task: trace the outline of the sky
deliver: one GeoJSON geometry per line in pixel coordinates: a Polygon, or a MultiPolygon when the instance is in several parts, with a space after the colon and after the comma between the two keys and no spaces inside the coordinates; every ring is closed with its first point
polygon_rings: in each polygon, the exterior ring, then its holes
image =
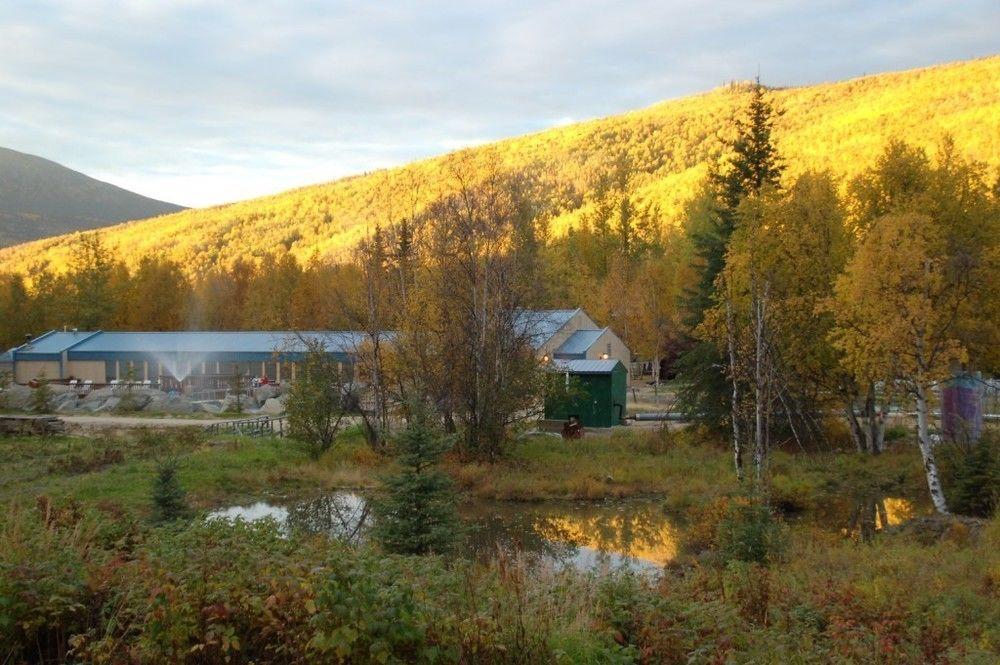
{"type": "Polygon", "coordinates": [[[803,85],[1000,53],[1000,0],[745,0],[487,1],[355,2],[291,0],[4,0],[0,5],[0,146],[35,154],[142,194],[188,206],[203,206],[254,197],[398,164],[489,141],[634,109],[758,75],[767,85],[803,85]]]}

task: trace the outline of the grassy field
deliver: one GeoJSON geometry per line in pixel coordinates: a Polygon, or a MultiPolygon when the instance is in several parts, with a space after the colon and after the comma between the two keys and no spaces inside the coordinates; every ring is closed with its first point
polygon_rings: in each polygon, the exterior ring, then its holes
{"type": "MultiPolygon", "coordinates": [[[[0,438],[0,463],[6,471],[0,479],[0,501],[29,501],[41,494],[72,498],[83,503],[105,502],[141,512],[148,507],[150,487],[158,460],[174,456],[180,461],[180,480],[195,508],[210,508],[224,503],[266,497],[293,497],[314,495],[336,489],[373,488],[393,464],[369,451],[356,430],[348,430],[334,448],[313,462],[297,444],[288,440],[221,437],[208,439],[193,429],[166,433],[138,432],[130,436],[87,439],[74,437],[29,438],[0,438]]],[[[509,501],[539,501],[557,499],[590,500],[636,497],[662,497],[671,508],[683,509],[739,492],[729,457],[722,445],[703,443],[707,435],[691,432],[621,432],[569,442],[551,437],[533,437],[520,442],[506,460],[494,464],[448,459],[445,466],[466,498],[509,501]]],[[[922,480],[919,457],[911,447],[898,447],[878,459],[840,453],[798,455],[776,452],[772,466],[773,502],[792,511],[815,508],[831,497],[877,490],[920,494],[922,480]]]]}

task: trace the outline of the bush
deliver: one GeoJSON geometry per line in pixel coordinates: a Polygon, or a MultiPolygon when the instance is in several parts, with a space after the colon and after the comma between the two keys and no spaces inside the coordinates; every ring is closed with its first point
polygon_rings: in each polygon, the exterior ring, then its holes
{"type": "Polygon", "coordinates": [[[376,522],[374,531],[377,539],[387,551],[405,554],[423,554],[450,550],[454,544],[459,526],[452,479],[437,467],[443,454],[452,447],[454,439],[443,436],[432,428],[427,418],[415,410],[415,414],[396,443],[402,471],[384,481],[385,495],[374,503],[376,522]]]}
{"type": "Polygon", "coordinates": [[[990,432],[977,443],[969,445],[950,445],[942,451],[942,470],[944,477],[944,485],[950,510],[958,514],[982,517],[991,517],[1000,505],[1000,437],[990,432]]]}
{"type": "Polygon", "coordinates": [[[34,388],[31,394],[29,404],[30,410],[37,414],[46,414],[52,412],[52,401],[53,395],[52,390],[44,376],[40,376],[38,380],[38,386],[34,388]]]}
{"type": "Polygon", "coordinates": [[[158,464],[152,493],[153,511],[154,522],[165,523],[190,517],[191,511],[186,502],[186,494],[180,484],[177,476],[178,464],[176,458],[168,458],[158,464]]]}
{"type": "Polygon", "coordinates": [[[782,525],[768,506],[756,500],[745,500],[732,503],[718,526],[716,534],[716,546],[722,563],[726,564],[736,561],[768,565],[782,550],[784,542],[782,525]]]}

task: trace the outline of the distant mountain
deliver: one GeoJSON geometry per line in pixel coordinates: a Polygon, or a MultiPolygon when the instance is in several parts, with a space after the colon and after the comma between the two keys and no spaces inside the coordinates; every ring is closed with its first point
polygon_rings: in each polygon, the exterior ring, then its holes
{"type": "MultiPolygon", "coordinates": [[[[451,166],[461,160],[466,176],[471,169],[474,180],[498,164],[508,170],[535,168],[544,180],[542,208],[552,234],[561,234],[584,223],[593,207],[593,183],[616,159],[625,156],[636,171],[627,188],[638,206],[654,205],[664,226],[680,223],[684,202],[691,198],[724,149],[733,118],[746,103],[746,86],[730,85],[703,94],[662,102],[641,110],[542,131],[417,162],[402,167],[296,189],[276,195],[215,207],[190,210],[154,220],[130,222],[100,230],[103,240],[131,266],[153,251],[177,260],[192,274],[241,259],[261,261],[283,247],[304,262],[314,256],[343,258],[371,224],[394,222],[401,209],[423,209],[454,189],[451,166]]],[[[873,164],[891,138],[901,138],[935,155],[945,137],[951,137],[958,155],[985,163],[991,182],[1000,169],[1000,55],[983,59],[773,91],[773,101],[782,114],[775,124],[775,139],[791,179],[808,169],[825,169],[844,182],[873,164]]],[[[24,271],[46,265],[58,270],[64,268],[77,238],[67,235],[0,250],[0,270],[24,271]]]]}
{"type": "Polygon", "coordinates": [[[0,147],[0,247],[36,239],[104,226],[128,220],[140,219],[181,211],[183,207],[143,196],[92,178],[44,158],[0,147]]]}

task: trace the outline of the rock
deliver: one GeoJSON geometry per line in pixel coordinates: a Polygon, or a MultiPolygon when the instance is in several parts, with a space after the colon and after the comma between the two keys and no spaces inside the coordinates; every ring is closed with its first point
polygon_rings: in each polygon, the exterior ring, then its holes
{"type": "Polygon", "coordinates": [[[252,394],[254,400],[256,401],[257,405],[263,405],[269,399],[275,398],[279,395],[279,391],[274,385],[266,385],[253,389],[252,394]]]}
{"type": "Polygon", "coordinates": [[[976,540],[988,521],[984,519],[957,515],[931,515],[911,519],[896,526],[888,528],[887,533],[897,533],[910,534],[918,541],[924,544],[929,544],[943,540],[948,540],[962,543],[976,540]]]}
{"type": "Polygon", "coordinates": [[[262,412],[272,415],[279,415],[285,413],[285,401],[284,396],[280,397],[273,397],[266,400],[261,408],[262,412]]]}
{"type": "Polygon", "coordinates": [[[102,407],[107,398],[102,398],[88,401],[84,401],[78,404],[78,410],[86,412],[95,412],[102,407]]]}
{"type": "Polygon", "coordinates": [[[14,410],[24,410],[29,407],[32,390],[26,386],[18,384],[12,384],[5,389],[0,395],[0,406],[7,409],[14,410]]]}
{"type": "Polygon", "coordinates": [[[187,398],[177,395],[162,395],[153,397],[145,409],[146,412],[169,414],[186,414],[195,413],[199,407],[187,398]]]}
{"type": "Polygon", "coordinates": [[[220,414],[223,410],[223,405],[221,401],[212,400],[214,401],[204,401],[197,403],[197,406],[206,412],[213,414],[220,414]]]}
{"type": "Polygon", "coordinates": [[[62,392],[64,393],[55,394],[50,401],[51,406],[53,411],[60,412],[65,412],[75,410],[77,403],[77,397],[75,393],[71,392],[62,392]]]}
{"type": "Polygon", "coordinates": [[[117,408],[121,400],[118,396],[113,396],[108,398],[98,407],[92,410],[95,412],[103,412],[112,411],[117,408]]]}
{"type": "Polygon", "coordinates": [[[83,403],[100,402],[114,396],[114,392],[108,387],[92,390],[83,397],[83,403]]]}

